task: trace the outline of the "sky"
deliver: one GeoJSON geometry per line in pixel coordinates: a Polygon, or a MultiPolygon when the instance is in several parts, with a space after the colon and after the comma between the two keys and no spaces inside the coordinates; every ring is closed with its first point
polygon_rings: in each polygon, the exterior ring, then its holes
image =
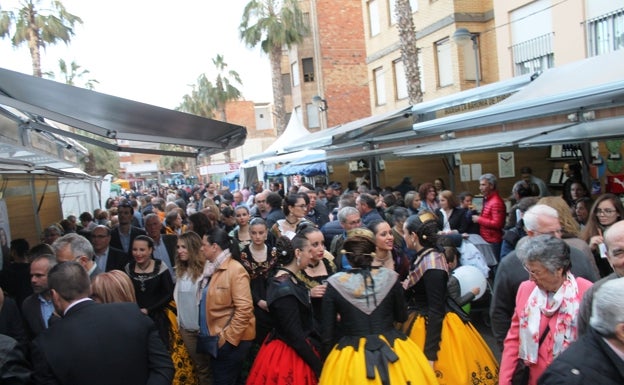
{"type": "MultiPolygon", "coordinates": [[[[58,72],[58,59],[62,57],[68,65],[73,61],[91,73],[86,77],[100,82],[94,86],[96,91],[166,108],[173,109],[179,105],[184,95],[190,93],[199,76],[205,72],[209,80],[217,78],[212,60],[218,54],[223,55],[229,70],[234,70],[240,75],[243,85],[238,87],[245,99],[257,102],[272,102],[270,66],[268,56],[261,52],[260,47],[248,48],[240,41],[238,29],[244,7],[249,0],[87,0],[61,0],[67,11],[81,18],[84,23],[75,27],[75,35],[68,46],[62,42],[42,52],[42,70],[58,72]]],[[[26,44],[15,50],[8,39],[0,39],[0,67],[32,75],[31,59],[26,44]]],[[[18,0],[1,0],[2,10],[16,9],[18,0]]]]}

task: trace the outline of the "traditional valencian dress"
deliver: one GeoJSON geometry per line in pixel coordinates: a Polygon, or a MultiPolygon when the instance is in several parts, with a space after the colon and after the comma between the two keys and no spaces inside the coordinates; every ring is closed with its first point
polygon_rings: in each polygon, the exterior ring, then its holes
{"type": "Polygon", "coordinates": [[[433,361],[439,385],[498,384],[498,364],[490,349],[477,331],[470,322],[466,314],[449,298],[447,293],[448,267],[443,253],[429,247],[418,252],[408,277],[408,287],[406,293],[409,314],[408,321],[403,324],[403,330],[423,351],[428,360],[433,361]]]}
{"type": "Polygon", "coordinates": [[[420,348],[404,334],[394,327],[394,322],[404,322],[407,317],[403,290],[398,280],[398,273],[386,268],[363,268],[335,274],[328,279],[328,287],[323,300],[322,338],[324,351],[330,351],[324,364],[320,380],[320,385],[371,384],[408,384],[437,385],[435,374],[420,348]],[[342,336],[336,344],[337,327],[342,336]],[[337,315],[341,316],[337,326],[337,315]]]}
{"type": "Polygon", "coordinates": [[[290,271],[284,270],[288,273],[270,279],[267,294],[267,300],[271,316],[275,326],[272,332],[268,335],[255,360],[247,380],[247,385],[316,385],[322,364],[320,359],[318,335],[314,326],[314,319],[310,300],[309,291],[304,284],[300,281],[290,271]]]}

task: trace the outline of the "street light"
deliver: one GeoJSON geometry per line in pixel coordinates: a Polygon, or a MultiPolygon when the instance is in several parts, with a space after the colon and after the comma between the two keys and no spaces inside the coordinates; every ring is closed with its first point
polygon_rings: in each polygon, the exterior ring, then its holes
{"type": "Polygon", "coordinates": [[[458,28],[453,35],[452,38],[458,45],[465,46],[472,40],[472,47],[474,52],[476,75],[475,73],[476,87],[480,87],[480,66],[478,54],[478,34],[471,33],[468,29],[464,28],[458,28]]]}
{"type": "Polygon", "coordinates": [[[312,101],[314,104],[318,106],[319,111],[324,112],[322,111],[326,111],[328,108],[327,102],[326,99],[321,98],[319,95],[315,95],[314,97],[313,95],[312,101]]]}

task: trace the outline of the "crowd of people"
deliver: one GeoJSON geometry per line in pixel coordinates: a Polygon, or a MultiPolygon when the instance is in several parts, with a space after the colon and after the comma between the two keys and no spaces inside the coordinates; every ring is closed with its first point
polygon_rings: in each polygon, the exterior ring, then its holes
{"type": "Polygon", "coordinates": [[[624,220],[624,208],[618,196],[604,193],[593,201],[583,183],[573,177],[561,196],[553,196],[529,168],[522,168],[522,178],[513,186],[510,211],[499,191],[495,174],[483,174],[478,181],[483,206],[473,207],[474,193],[449,191],[441,178],[415,186],[408,176],[397,186],[380,189],[351,183],[344,190],[339,182],[317,187],[304,183],[284,191],[278,182],[265,189],[262,183],[231,192],[212,183],[128,194],[108,200],[106,208],[69,217],[45,229],[37,246],[16,238],[9,244],[0,279],[0,383],[5,384],[324,384],[527,384],[624,383],[624,220]],[[473,324],[466,304],[484,295],[493,336],[502,353],[500,362],[473,324]],[[486,293],[454,274],[456,267],[472,265],[487,286],[486,293]]]}

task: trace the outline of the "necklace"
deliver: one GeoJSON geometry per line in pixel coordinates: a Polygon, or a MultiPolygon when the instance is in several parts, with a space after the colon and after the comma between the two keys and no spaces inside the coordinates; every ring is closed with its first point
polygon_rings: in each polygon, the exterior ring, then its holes
{"type": "Polygon", "coordinates": [[[296,218],[294,222],[289,221],[287,216],[285,219],[287,223],[288,223],[293,226],[295,226],[298,222],[299,220],[297,219],[296,218]]]}

